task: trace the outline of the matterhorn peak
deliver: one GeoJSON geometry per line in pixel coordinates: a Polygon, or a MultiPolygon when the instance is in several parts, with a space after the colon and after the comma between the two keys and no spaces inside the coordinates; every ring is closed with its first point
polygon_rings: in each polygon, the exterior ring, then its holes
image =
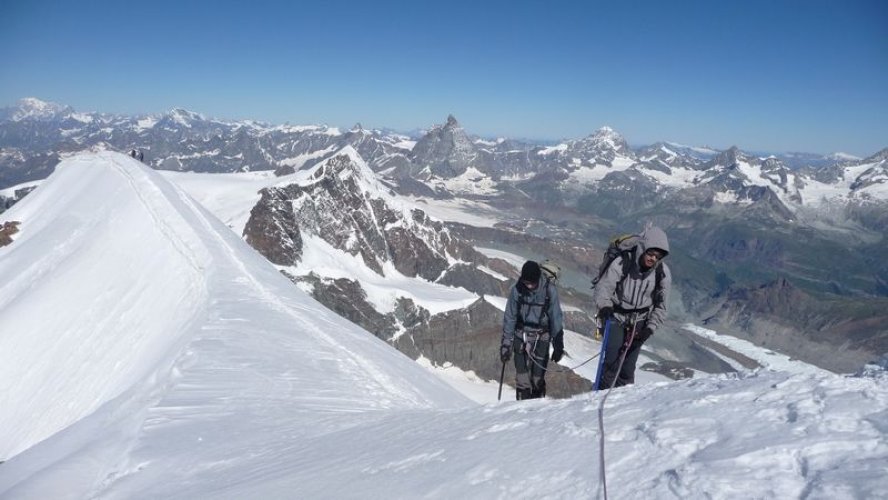
{"type": "Polygon", "coordinates": [[[357,122],[350,130],[350,132],[355,133],[359,133],[364,131],[364,129],[361,123],[357,122]]]}
{"type": "Polygon", "coordinates": [[[445,125],[446,128],[454,128],[459,127],[459,125],[455,117],[451,114],[449,115],[448,116],[447,121],[445,125]]]}

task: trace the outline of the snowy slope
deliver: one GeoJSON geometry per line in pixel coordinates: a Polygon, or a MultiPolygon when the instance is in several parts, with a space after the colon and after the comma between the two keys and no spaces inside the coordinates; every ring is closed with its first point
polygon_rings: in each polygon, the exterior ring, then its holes
{"type": "MultiPolygon", "coordinates": [[[[249,419],[270,412],[280,418],[307,411],[335,413],[394,407],[405,409],[435,405],[467,404],[466,400],[404,356],[304,295],[233,233],[154,172],[123,155],[106,153],[76,157],[61,164],[58,172],[24,202],[3,214],[3,219],[23,222],[15,243],[0,250],[0,384],[0,457],[9,458],[65,428],[64,444],[45,442],[37,455],[71,453],[70,440],[99,454],[106,444],[87,444],[94,436],[81,435],[84,428],[111,426],[125,444],[141,440],[162,421],[172,418],[180,426],[191,419],[202,426],[225,415],[237,415],[245,429],[258,423],[249,419]]],[[[90,463],[87,471],[103,475],[108,464],[90,463]]],[[[7,481],[15,462],[4,464],[0,482],[7,481]]]]}
{"type": "MultiPolygon", "coordinates": [[[[0,252],[0,454],[0,498],[468,498],[593,498],[600,495],[598,411],[602,392],[569,399],[475,405],[416,364],[307,297],[221,223],[157,173],[122,155],[101,152],[68,159],[47,182],[0,218],[23,221],[15,241],[0,252]]],[[[642,385],[613,391],[604,408],[606,480],[611,498],[883,498],[888,496],[888,377],[882,369],[863,377],[763,370],[732,375],[642,385]]]]}

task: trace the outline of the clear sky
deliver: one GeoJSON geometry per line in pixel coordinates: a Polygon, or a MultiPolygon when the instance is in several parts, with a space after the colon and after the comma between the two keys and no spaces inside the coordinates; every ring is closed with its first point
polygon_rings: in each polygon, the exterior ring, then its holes
{"type": "Polygon", "coordinates": [[[27,96],[69,105],[78,110],[134,114],[162,112],[179,106],[217,118],[252,119],[274,123],[352,125],[410,130],[442,123],[452,113],[470,134],[546,139],[581,138],[605,124],[617,129],[632,145],[667,140],[722,149],[734,145],[750,151],[846,152],[866,157],[888,145],[888,2],[827,0],[769,1],[493,1],[314,1],[218,0],[213,2],[152,0],[148,2],[0,0],[0,107],[27,96]]]}

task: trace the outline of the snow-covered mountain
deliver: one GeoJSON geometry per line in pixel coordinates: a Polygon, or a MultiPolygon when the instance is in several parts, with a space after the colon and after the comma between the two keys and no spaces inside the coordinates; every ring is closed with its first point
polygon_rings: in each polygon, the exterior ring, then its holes
{"type": "MultiPolygon", "coordinates": [[[[486,295],[506,297],[516,270],[506,262],[490,259],[450,233],[442,221],[432,218],[382,185],[355,149],[349,146],[313,167],[279,179],[276,185],[264,188],[243,230],[246,241],[324,304],[416,358],[423,357],[438,365],[448,364],[489,377],[496,376],[496,360],[483,354],[495,351],[503,310],[482,299],[486,295]],[[442,349],[435,339],[451,335],[457,348],[442,349]]],[[[588,382],[565,378],[553,384],[552,395],[561,396],[588,390],[588,382]]]]}
{"type": "Polygon", "coordinates": [[[601,179],[609,172],[626,170],[636,162],[636,157],[623,136],[609,127],[602,127],[590,136],[581,139],[568,141],[557,145],[537,150],[536,154],[539,161],[552,165],[556,169],[563,170],[569,174],[569,178],[563,182],[567,189],[572,189],[574,184],[585,185],[601,179]]]}
{"type": "Polygon", "coordinates": [[[801,152],[764,158],[732,148],[723,152],[665,142],[633,151],[623,136],[606,126],[587,137],[547,147],[502,139],[494,142],[473,141],[452,115],[444,124],[432,127],[416,142],[402,135],[376,130],[369,131],[358,125],[348,132],[325,126],[272,126],[250,121],[233,122],[208,118],[198,113],[178,108],[164,114],[132,117],[76,112],[69,107],[29,98],[0,113],[0,188],[46,177],[62,154],[101,145],[122,151],[139,148],[145,151],[145,163],[164,170],[220,172],[275,170],[284,175],[316,164],[348,145],[356,149],[373,171],[382,172],[406,192],[418,192],[417,179],[426,183],[427,193],[492,196],[503,190],[502,180],[522,180],[537,174],[537,183],[568,194],[566,202],[572,203],[612,173],[625,172],[659,191],[702,187],[715,189],[717,203],[744,203],[770,189],[790,213],[813,200],[820,200],[824,188],[847,200],[865,199],[884,201],[888,198],[880,172],[885,168],[878,154],[861,161],[843,154],[807,163],[810,168],[799,170],[801,152]],[[876,167],[874,174],[855,167],[865,164],[876,167]]]}
{"type": "Polygon", "coordinates": [[[627,160],[635,160],[635,154],[630,148],[624,137],[610,127],[604,126],[590,136],[577,140],[567,142],[564,150],[557,149],[553,150],[558,154],[575,159],[579,159],[579,163],[591,165],[600,164],[606,164],[610,166],[615,166],[627,160]]]}
{"type": "Polygon", "coordinates": [[[0,109],[0,119],[9,120],[16,122],[27,120],[45,121],[63,117],[73,114],[73,109],[68,106],[47,102],[34,98],[23,98],[16,103],[13,107],[0,109]]]}
{"type": "MultiPolygon", "coordinates": [[[[836,375],[750,347],[746,353],[771,367],[732,375],[641,385],[569,399],[477,405],[372,335],[316,303],[178,187],[131,158],[114,152],[70,157],[40,188],[0,216],[0,224],[17,219],[21,228],[0,256],[0,498],[444,498],[589,498],[601,493],[603,468],[612,498],[880,498],[887,494],[883,465],[887,461],[888,362],[853,376],[836,375]],[[504,464],[504,457],[536,456],[543,450],[546,459],[535,462],[533,475],[504,464]]],[[[580,353],[579,337],[569,337],[568,349],[580,353]]]]}
{"type": "Polygon", "coordinates": [[[402,136],[358,129],[343,133],[337,128],[318,125],[308,126],[275,126],[249,121],[237,122],[208,118],[198,113],[179,108],[160,115],[117,116],[94,113],[77,113],[66,107],[31,99],[28,104],[6,109],[4,115],[14,118],[0,121],[0,187],[45,178],[59,161],[59,155],[97,147],[125,151],[135,148],[143,150],[145,162],[155,168],[176,171],[221,172],[276,170],[288,173],[313,164],[349,144],[362,152],[375,169],[393,168],[404,163],[412,143],[402,136]]]}

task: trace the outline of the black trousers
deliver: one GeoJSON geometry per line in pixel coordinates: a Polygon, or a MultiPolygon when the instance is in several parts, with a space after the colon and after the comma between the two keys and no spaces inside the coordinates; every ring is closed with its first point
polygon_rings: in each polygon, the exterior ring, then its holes
{"type": "MultiPolygon", "coordinates": [[[[605,354],[604,367],[600,389],[606,390],[613,386],[618,387],[634,383],[634,378],[637,360],[643,344],[636,339],[626,350],[626,355],[621,368],[617,372],[624,346],[632,331],[632,326],[611,318],[611,322],[605,354]]],[[[644,326],[644,322],[638,322],[635,332],[637,336],[644,326]]]]}
{"type": "Polygon", "coordinates": [[[518,400],[545,397],[545,377],[549,356],[549,337],[547,333],[542,336],[531,340],[525,340],[516,336],[513,342],[514,361],[516,370],[516,386],[518,400]]]}

